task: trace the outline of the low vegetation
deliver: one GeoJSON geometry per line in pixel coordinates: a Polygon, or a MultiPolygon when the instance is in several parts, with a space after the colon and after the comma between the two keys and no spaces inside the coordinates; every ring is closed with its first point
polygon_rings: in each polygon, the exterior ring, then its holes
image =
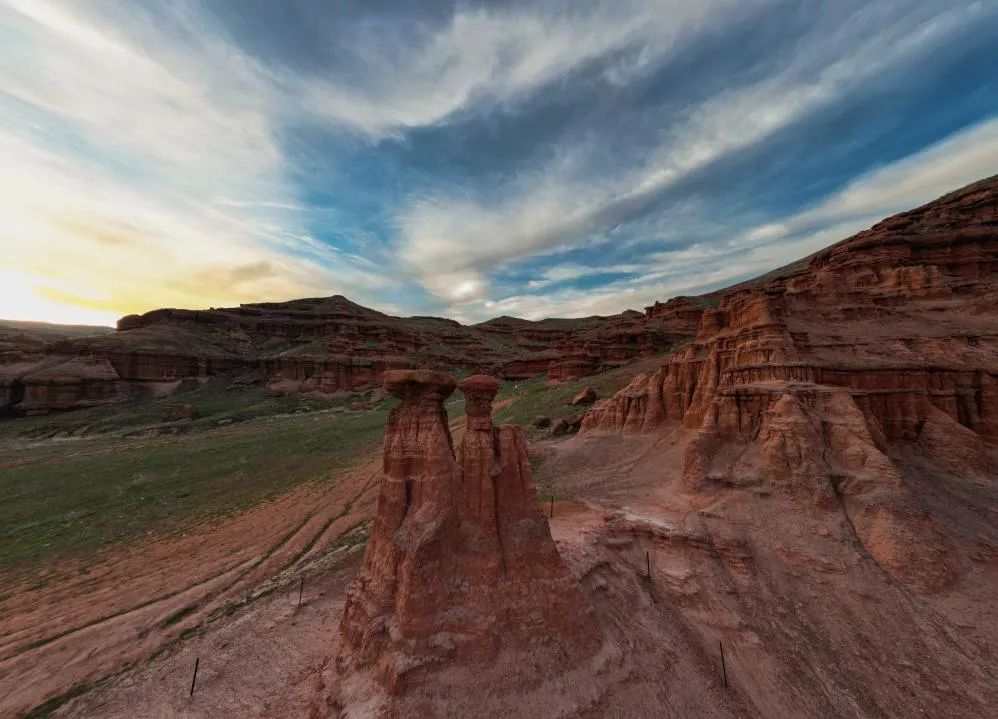
{"type": "Polygon", "coordinates": [[[217,380],[191,390],[154,400],[139,398],[130,402],[23,419],[12,422],[0,422],[0,440],[16,438],[64,438],[68,436],[91,436],[101,434],[126,434],[134,436],[143,434],[196,433],[224,424],[289,414],[300,414],[330,410],[345,410],[350,403],[365,400],[363,396],[330,398],[277,394],[257,386],[230,389],[227,380],[217,380]],[[191,405],[196,411],[197,419],[170,423],[166,421],[167,408],[179,404],[191,405]]]}
{"type": "MultiPolygon", "coordinates": [[[[373,409],[351,410],[349,405],[364,397],[320,398],[275,395],[257,387],[227,390],[223,384],[210,385],[167,398],[0,423],[0,572],[28,570],[57,561],[89,558],[108,548],[171,531],[220,515],[232,515],[305,484],[327,480],[337,471],[377,452],[393,399],[381,401],[373,409]],[[181,402],[195,407],[198,419],[166,422],[165,408],[181,402]]],[[[510,400],[496,411],[496,422],[528,426],[538,414],[554,418],[586,410],[567,404],[580,390],[590,385],[604,398],[628,383],[638,370],[633,366],[561,385],[549,383],[543,376],[520,382],[505,382],[497,400],[510,400]]],[[[445,403],[452,421],[463,416],[463,399],[458,391],[445,403]]]]}
{"type": "MultiPolygon", "coordinates": [[[[91,556],[101,549],[218,515],[234,514],[303,484],[317,482],[375,452],[382,439],[389,401],[372,410],[352,411],[327,407],[297,414],[272,414],[306,400],[276,397],[263,403],[273,413],[268,417],[260,406],[248,405],[240,393],[229,393],[237,406],[218,411],[206,400],[199,406],[211,425],[192,423],[182,435],[145,437],[101,436],[37,442],[9,436],[0,439],[0,571],[24,569],[58,560],[91,556]],[[222,413],[228,417],[241,414],[239,423],[217,427],[212,419],[222,413]]],[[[38,432],[46,422],[59,426],[81,420],[77,412],[45,419],[19,420],[5,425],[31,422],[38,432]]],[[[145,409],[124,410],[134,421],[145,409]]]]}
{"type": "MultiPolygon", "coordinates": [[[[552,419],[585,412],[588,407],[571,406],[568,402],[587,386],[595,389],[601,399],[609,397],[629,383],[639,373],[653,368],[647,362],[636,362],[612,371],[564,383],[550,383],[544,375],[518,382],[505,382],[497,397],[497,403],[506,400],[510,401],[495,412],[495,418],[497,423],[510,423],[528,427],[537,416],[545,416],[552,419]]],[[[654,366],[662,362],[658,358],[654,366]]]]}

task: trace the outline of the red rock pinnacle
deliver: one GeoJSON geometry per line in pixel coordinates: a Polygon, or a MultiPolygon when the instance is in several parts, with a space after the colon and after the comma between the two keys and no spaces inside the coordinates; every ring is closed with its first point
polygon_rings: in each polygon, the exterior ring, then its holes
{"type": "Polygon", "coordinates": [[[411,671],[438,661],[475,662],[492,660],[504,649],[558,651],[569,657],[587,655],[599,645],[599,629],[586,597],[561,560],[535,492],[524,437],[518,427],[492,425],[492,402],[500,386],[496,379],[482,375],[467,378],[459,385],[466,398],[467,426],[457,458],[454,453],[443,402],[457,386],[450,375],[426,371],[393,371],[385,374],[385,389],[403,401],[389,414],[378,508],[361,572],[349,590],[340,630],[360,663],[377,661],[381,675],[392,690],[400,691],[411,671]]]}

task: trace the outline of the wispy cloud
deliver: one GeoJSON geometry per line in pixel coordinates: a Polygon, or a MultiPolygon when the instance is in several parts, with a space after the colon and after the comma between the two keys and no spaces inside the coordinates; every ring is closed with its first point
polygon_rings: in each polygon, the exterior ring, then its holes
{"type": "Polygon", "coordinates": [[[931,15],[897,13],[888,26],[852,18],[840,32],[824,36],[825,28],[817,30],[784,70],[746,87],[727,91],[685,110],[677,120],[668,125],[642,165],[620,171],[615,177],[599,179],[585,156],[594,149],[576,145],[557,155],[553,162],[517,182],[501,195],[418,198],[399,216],[400,254],[429,290],[446,301],[459,303],[487,297],[486,271],[495,264],[519,259],[593,239],[604,231],[645,211],[657,196],[721,158],[755,144],[819,108],[831,104],[870,77],[932,48],[932,44],[976,18],[981,7],[969,4],[931,15]]]}
{"type": "MultiPolygon", "coordinates": [[[[863,175],[815,207],[775,222],[746,230],[735,238],[647,255],[639,277],[610,283],[595,290],[566,289],[552,294],[521,294],[486,303],[474,317],[485,317],[495,313],[516,313],[529,318],[548,317],[552,303],[567,316],[616,313],[626,307],[639,308],[665,298],[714,290],[795,261],[849,237],[888,216],[936,198],[952,190],[998,172],[998,119],[981,123],[909,157],[863,175]]],[[[596,267],[587,272],[575,267],[569,276],[581,277],[601,271],[596,267]]],[[[548,283],[541,283],[529,289],[543,289],[548,283]]],[[[558,277],[556,267],[550,272],[558,277]]]]}
{"type": "Polygon", "coordinates": [[[949,103],[904,99],[917,82],[907,74],[959,56],[961,45],[998,27],[998,5],[976,1],[846,0],[824,3],[781,0],[558,0],[440,9],[387,0],[366,6],[293,0],[278,4],[213,1],[0,0],[0,239],[7,248],[0,316],[109,322],[119,315],[166,305],[193,307],[341,292],[372,306],[482,320],[496,313],[527,315],[611,313],[684,292],[713,288],[795,259],[887,215],[998,170],[996,117],[998,104],[981,91],[949,103]],[[868,108],[860,125],[802,140],[809,126],[854,107],[868,108]],[[754,204],[764,179],[791,187],[791,197],[764,207],[754,204]],[[917,109],[899,126],[872,109],[895,98],[917,109]],[[828,171],[821,161],[872,154],[828,171]],[[930,149],[924,147],[963,127],[965,131],[930,149]]]}
{"type": "Polygon", "coordinates": [[[442,27],[403,25],[381,20],[360,25],[352,36],[342,39],[354,73],[331,80],[306,78],[302,95],[307,106],[334,122],[374,138],[399,137],[404,130],[442,123],[463,112],[480,112],[512,106],[589,65],[599,64],[599,82],[614,84],[629,80],[653,68],[672,52],[674,47],[708,24],[740,14],[773,0],[600,0],[596,2],[553,2],[496,9],[459,7],[442,27]]]}
{"type": "Polygon", "coordinates": [[[58,316],[60,306],[75,318],[84,306],[89,321],[110,322],[120,314],[163,306],[195,306],[366,289],[381,284],[378,274],[357,267],[312,240],[301,221],[295,188],[289,184],[272,117],[278,94],[263,68],[212,34],[190,31],[196,20],[183,14],[181,5],[172,6],[173,34],[165,32],[137,7],[113,6],[114,15],[83,14],[80,5],[42,0],[2,0],[0,10],[5,50],[0,53],[0,106],[9,120],[0,125],[0,227],[19,248],[7,262],[8,272],[17,271],[27,295],[4,295],[0,316],[29,315],[43,305],[58,316]],[[300,258],[318,252],[323,264],[300,258]]]}

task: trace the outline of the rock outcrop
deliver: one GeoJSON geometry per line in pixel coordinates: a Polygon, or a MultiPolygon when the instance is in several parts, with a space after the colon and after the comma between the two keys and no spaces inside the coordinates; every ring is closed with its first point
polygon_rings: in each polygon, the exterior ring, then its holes
{"type": "Polygon", "coordinates": [[[105,357],[84,354],[72,357],[44,357],[0,365],[0,417],[7,416],[14,417],[44,414],[53,411],[84,408],[122,401],[127,398],[117,370],[105,357]]]}
{"type": "Polygon", "coordinates": [[[355,663],[377,665],[378,674],[391,691],[401,691],[407,681],[441,662],[487,663],[505,649],[521,653],[560,651],[567,661],[589,655],[600,643],[600,632],[586,597],[560,559],[534,489],[524,437],[519,427],[493,425],[490,410],[500,382],[478,374],[462,381],[468,424],[456,454],[443,402],[458,386],[450,375],[428,371],[393,371],[385,374],[385,388],[402,401],[390,414],[385,438],[384,463],[377,513],[359,576],[350,587],[340,629],[355,663]]]}
{"type": "Polygon", "coordinates": [[[679,417],[689,426],[699,426],[716,390],[769,381],[803,381],[851,388],[863,412],[876,418],[889,438],[914,439],[933,406],[981,436],[998,439],[998,384],[995,274],[998,263],[998,179],[989,178],[922,207],[885,220],[866,231],[764,277],[698,297],[681,297],[614,316],[530,321],[505,316],[472,326],[434,317],[392,317],[337,296],[205,310],[165,309],[123,317],[116,333],[19,347],[0,342],[0,414],[15,416],[110,403],[141,394],[169,392],[169,384],[234,374],[289,391],[311,393],[360,392],[378,384],[385,371],[419,366],[489,372],[513,381],[545,374],[552,381],[574,380],[668,351],[671,358],[663,375],[631,388],[625,402],[597,405],[587,426],[603,426],[600,417],[615,417],[604,428],[636,430],[645,425],[642,406],[652,412],[649,424],[679,417]],[[79,364],[110,364],[115,372],[79,370],[79,364]]]}
{"type": "Polygon", "coordinates": [[[620,315],[569,320],[551,319],[537,322],[505,317],[469,327],[450,320],[428,317],[397,318],[363,307],[340,296],[329,297],[204,310],[164,309],[121,318],[117,332],[84,336],[12,332],[0,334],[0,413],[15,416],[84,407],[173,392],[183,383],[219,377],[238,377],[242,383],[263,384],[282,392],[322,394],[365,391],[380,384],[382,374],[388,370],[424,367],[491,372],[508,380],[525,379],[547,373],[554,378],[569,379],[587,375],[669,347],[681,333],[688,339],[696,329],[661,316],[650,322],[640,313],[628,311],[620,315]],[[114,371],[99,376],[66,369],[54,384],[50,367],[78,363],[83,357],[111,365],[114,371]]]}
{"type": "Polygon", "coordinates": [[[585,432],[653,433],[668,425],[688,430],[681,489],[689,493],[754,487],[791,496],[797,507],[844,512],[859,542],[887,573],[925,589],[946,586],[955,576],[946,540],[920,505],[891,456],[895,450],[916,451],[949,474],[984,476],[989,469],[986,445],[998,438],[998,180],[993,178],[887,221],[781,271],[765,282],[748,283],[721,294],[716,307],[705,308],[693,343],[668,357],[655,373],[640,376],[610,399],[595,403],[582,422],[585,432]]]}
{"type": "Polygon", "coordinates": [[[195,406],[188,404],[178,404],[168,406],[165,411],[165,419],[170,422],[186,420],[194,420],[200,417],[199,411],[195,406]]]}
{"type": "Polygon", "coordinates": [[[889,442],[915,441],[936,410],[987,441],[998,439],[998,208],[998,179],[992,178],[890,220],[813,256],[767,282],[741,286],[721,295],[717,307],[704,309],[693,344],[671,355],[656,374],[639,378],[613,398],[596,403],[585,419],[585,429],[630,432],[650,431],[667,420],[700,428],[718,397],[732,395],[740,422],[758,426],[776,394],[767,387],[785,384],[846,388],[875,430],[889,442]]]}
{"type": "MultiPolygon", "coordinates": [[[[947,541],[928,516],[915,494],[905,485],[901,471],[889,460],[885,438],[870,424],[847,389],[787,384],[767,388],[759,423],[747,422],[737,409],[736,395],[719,395],[696,436],[686,446],[682,484],[686,492],[701,492],[727,488],[761,487],[768,493],[781,493],[801,511],[813,513],[842,511],[858,542],[883,569],[895,577],[929,590],[948,586],[956,576],[947,541]]],[[[959,426],[942,413],[938,413],[939,434],[959,426]]]]}

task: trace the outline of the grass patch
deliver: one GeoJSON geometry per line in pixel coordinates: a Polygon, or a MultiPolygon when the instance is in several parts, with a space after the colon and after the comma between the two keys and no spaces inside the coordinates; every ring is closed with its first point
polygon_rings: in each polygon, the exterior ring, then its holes
{"type": "Polygon", "coordinates": [[[193,636],[200,635],[203,631],[203,627],[199,626],[193,626],[195,627],[190,627],[181,631],[178,637],[178,641],[182,641],[193,636]]]}
{"type": "Polygon", "coordinates": [[[0,441],[0,498],[0,571],[35,568],[52,561],[89,556],[103,549],[177,527],[183,522],[236,513],[262,501],[277,497],[298,485],[328,479],[333,472],[375,452],[382,439],[388,408],[371,411],[298,415],[258,420],[189,435],[136,439],[101,437],[81,440],[36,442],[0,441]]]}
{"type": "Polygon", "coordinates": [[[309,413],[343,408],[356,399],[311,397],[295,395],[276,395],[262,387],[244,387],[230,391],[227,380],[221,379],[160,399],[137,398],[124,403],[90,408],[43,416],[0,422],[0,439],[27,438],[133,433],[151,428],[175,427],[178,432],[188,434],[213,429],[222,419],[236,423],[264,417],[309,413]],[[192,421],[166,423],[166,408],[176,404],[189,404],[196,408],[199,418],[192,421]]]}
{"type": "Polygon", "coordinates": [[[542,415],[555,419],[572,414],[583,414],[590,405],[574,406],[567,403],[584,388],[591,387],[596,390],[600,398],[607,398],[628,384],[636,373],[633,369],[625,367],[610,372],[560,384],[549,383],[544,375],[522,381],[505,383],[497,396],[497,401],[513,400],[493,414],[496,422],[528,426],[537,416],[542,415]]]}
{"type": "Polygon", "coordinates": [[[721,294],[707,294],[698,296],[690,297],[690,301],[696,309],[716,308],[720,305],[721,294]]]}
{"type": "Polygon", "coordinates": [[[353,526],[340,535],[327,551],[329,552],[345,548],[348,549],[367,542],[372,524],[372,521],[365,521],[353,526]]]}

